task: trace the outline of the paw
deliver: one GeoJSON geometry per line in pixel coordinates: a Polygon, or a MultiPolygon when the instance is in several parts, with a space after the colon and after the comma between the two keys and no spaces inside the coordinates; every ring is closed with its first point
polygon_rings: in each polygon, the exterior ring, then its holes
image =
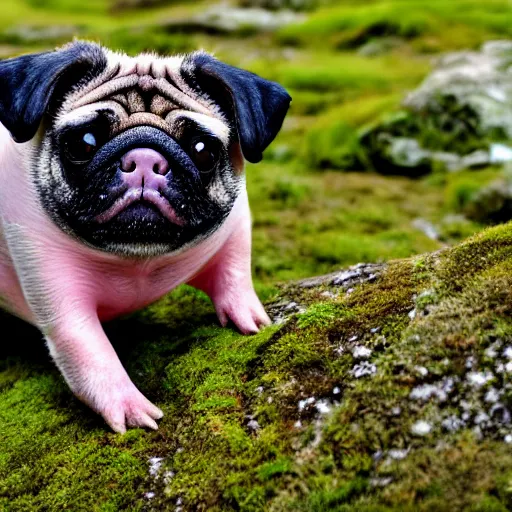
{"type": "Polygon", "coordinates": [[[226,326],[230,319],[243,334],[256,334],[262,327],[272,324],[255,292],[252,289],[245,292],[239,292],[232,295],[228,295],[214,300],[215,308],[220,322],[222,326],[226,326]]]}
{"type": "Polygon", "coordinates": [[[127,377],[126,382],[106,384],[92,392],[90,388],[86,394],[77,393],[78,397],[104,418],[107,424],[116,432],[121,433],[125,433],[128,427],[137,428],[137,427],[157,430],[158,426],[155,420],[163,418],[163,412],[146,398],[136,387],[127,377]]]}

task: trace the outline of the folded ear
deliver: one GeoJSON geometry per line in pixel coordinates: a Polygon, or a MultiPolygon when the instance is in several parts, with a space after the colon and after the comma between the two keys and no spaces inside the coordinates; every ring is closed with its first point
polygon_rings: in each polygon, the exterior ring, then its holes
{"type": "Polygon", "coordinates": [[[291,98],[284,88],[278,84],[264,79],[252,73],[223,63],[203,52],[198,52],[185,57],[181,67],[181,73],[188,85],[201,94],[205,95],[221,108],[223,113],[236,123],[239,139],[244,156],[249,162],[258,163],[262,158],[262,153],[275,138],[281,127],[290,104],[291,98]]]}
{"type": "Polygon", "coordinates": [[[51,101],[58,92],[65,93],[84,78],[96,76],[104,70],[107,64],[105,55],[101,47],[93,43],[81,42],[75,42],[57,51],[26,55],[15,58],[0,61],[0,122],[9,130],[15,142],[26,142],[34,136],[45,113],[51,101]]]}

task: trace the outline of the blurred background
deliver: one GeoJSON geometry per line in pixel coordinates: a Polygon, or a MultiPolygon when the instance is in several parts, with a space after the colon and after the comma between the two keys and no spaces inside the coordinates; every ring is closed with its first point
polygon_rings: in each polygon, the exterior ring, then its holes
{"type": "Polygon", "coordinates": [[[267,151],[263,163],[247,167],[248,185],[254,220],[254,274],[261,293],[275,282],[323,273],[361,261],[376,262],[434,250],[463,239],[489,225],[512,219],[512,103],[512,40],[512,2],[508,0],[235,0],[229,2],[169,0],[1,0],[0,35],[0,57],[52,48],[76,37],[91,39],[131,54],[143,51],[173,54],[204,48],[221,59],[282,83],[293,96],[292,108],[279,137],[267,151]]]}

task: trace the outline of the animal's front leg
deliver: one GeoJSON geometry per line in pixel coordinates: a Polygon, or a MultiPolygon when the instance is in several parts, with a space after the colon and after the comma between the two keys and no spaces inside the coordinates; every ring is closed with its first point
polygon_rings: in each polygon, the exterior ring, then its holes
{"type": "Polygon", "coordinates": [[[74,394],[81,400],[102,416],[114,431],[122,433],[129,427],[148,427],[154,429],[158,428],[155,421],[163,416],[162,411],[145,398],[130,379],[108,339],[95,313],[77,315],[71,318],[61,319],[56,327],[51,329],[47,339],[51,354],[74,394]]]}
{"type": "Polygon", "coordinates": [[[224,327],[230,319],[242,333],[249,334],[258,332],[261,326],[268,326],[271,322],[254,290],[251,273],[251,229],[249,212],[247,207],[247,214],[241,218],[237,227],[232,233],[226,243],[202,271],[191,280],[189,284],[206,292],[211,298],[220,321],[224,327]]]}

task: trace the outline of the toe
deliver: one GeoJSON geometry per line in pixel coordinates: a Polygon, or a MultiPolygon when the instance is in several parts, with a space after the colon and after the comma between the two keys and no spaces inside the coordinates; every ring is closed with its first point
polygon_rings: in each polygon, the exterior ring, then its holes
{"type": "Polygon", "coordinates": [[[121,410],[107,415],[103,415],[106,422],[114,432],[122,434],[126,433],[126,425],[124,412],[121,410]]]}

